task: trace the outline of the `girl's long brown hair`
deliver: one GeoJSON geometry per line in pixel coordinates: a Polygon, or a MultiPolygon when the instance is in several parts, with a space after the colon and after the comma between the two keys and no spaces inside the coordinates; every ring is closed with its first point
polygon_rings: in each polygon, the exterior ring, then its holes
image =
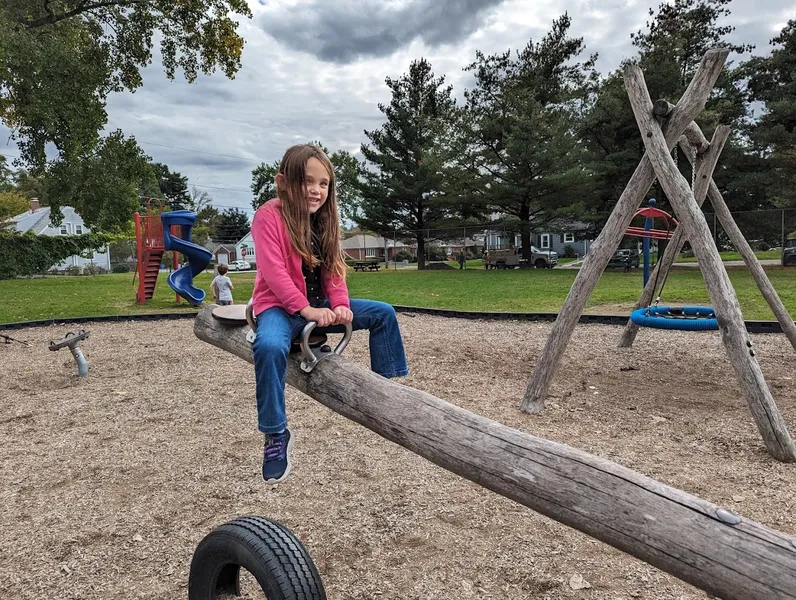
{"type": "Polygon", "coordinates": [[[324,165],[329,175],[329,187],[326,201],[316,213],[321,258],[320,263],[324,269],[333,274],[344,278],[346,274],[346,265],[344,261],[341,243],[341,235],[333,165],[325,153],[319,147],[307,144],[291,146],[286,152],[279,167],[279,172],[284,178],[283,186],[277,185],[278,196],[281,200],[281,214],[293,246],[306,264],[314,267],[320,262],[312,255],[311,244],[311,225],[308,200],[305,188],[305,165],[310,158],[316,158],[324,165]]]}

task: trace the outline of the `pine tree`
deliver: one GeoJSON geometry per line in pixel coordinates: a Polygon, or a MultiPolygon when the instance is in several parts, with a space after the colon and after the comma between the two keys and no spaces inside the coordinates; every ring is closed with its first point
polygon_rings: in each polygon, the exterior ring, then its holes
{"type": "Polygon", "coordinates": [[[430,64],[425,58],[411,62],[409,72],[397,79],[387,78],[386,83],[393,95],[389,105],[380,104],[379,108],[387,120],[380,129],[364,132],[371,144],[362,144],[361,151],[372,169],[365,168],[358,188],[361,196],[361,215],[358,220],[360,227],[383,233],[398,228],[418,241],[418,269],[425,268],[425,247],[428,231],[442,224],[451,212],[451,197],[446,191],[446,170],[450,162],[449,134],[456,115],[455,103],[451,96],[451,86],[444,86],[444,77],[435,78],[430,64]]]}
{"type": "Polygon", "coordinates": [[[543,226],[559,216],[580,212],[584,195],[588,194],[590,178],[584,166],[585,154],[576,132],[578,111],[586,96],[589,84],[597,77],[593,69],[595,57],[590,57],[584,62],[575,62],[584,49],[582,39],[569,38],[570,18],[565,14],[554,22],[550,32],[537,43],[531,42],[513,58],[510,51],[490,56],[477,53],[475,62],[465,69],[474,73],[476,87],[465,92],[471,146],[467,154],[473,189],[486,209],[519,219],[523,256],[529,259],[531,252],[531,229],[543,226]]]}
{"type": "MultiPolygon", "coordinates": [[[[640,53],[601,81],[593,106],[582,123],[581,133],[592,154],[591,167],[595,174],[594,181],[596,196],[595,212],[607,217],[643,155],[644,147],[623,83],[623,72],[629,61],[638,63],[644,72],[645,80],[653,100],[662,98],[676,104],[690,82],[702,57],[710,48],[725,47],[736,53],[747,52],[752,46],[731,44],[726,39],[735,27],[718,24],[719,20],[731,14],[727,6],[732,0],[676,0],[660,4],[657,11],[650,9],[650,19],[646,24],[646,30],[631,34],[631,40],[640,53]]],[[[721,186],[731,185],[729,180],[734,172],[731,160],[745,161],[740,130],[748,108],[738,86],[740,74],[730,67],[731,61],[720,76],[704,111],[698,116],[697,122],[709,138],[718,123],[731,125],[734,135],[728,143],[720,163],[730,170],[717,169],[714,175],[721,186]]],[[[667,209],[665,196],[658,185],[648,193],[657,199],[661,208],[667,209]]],[[[678,164],[689,181],[691,174],[685,157],[680,156],[678,164]]]]}
{"type": "Polygon", "coordinates": [[[210,232],[210,237],[216,242],[224,244],[235,244],[248,234],[250,230],[250,224],[248,216],[242,211],[236,208],[228,208],[218,215],[212,220],[212,228],[210,232]]]}
{"type": "Polygon", "coordinates": [[[749,135],[759,157],[765,160],[765,168],[755,182],[765,190],[774,206],[791,208],[796,207],[796,113],[796,20],[790,20],[779,35],[770,42],[775,47],[769,57],[755,57],[743,65],[743,73],[748,76],[747,87],[749,102],[763,102],[762,115],[750,126],[749,135]]]}

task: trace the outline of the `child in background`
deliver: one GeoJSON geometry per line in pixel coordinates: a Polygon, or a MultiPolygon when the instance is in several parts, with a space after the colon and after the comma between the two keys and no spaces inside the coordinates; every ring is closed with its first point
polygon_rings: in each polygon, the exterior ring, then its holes
{"type": "Polygon", "coordinates": [[[218,301],[219,305],[232,305],[233,301],[232,292],[234,289],[231,279],[226,275],[228,268],[226,264],[219,264],[217,268],[218,274],[211,283],[211,287],[213,294],[213,299],[218,301]]]}
{"type": "Polygon", "coordinates": [[[394,309],[386,303],[368,300],[349,299],[345,279],[346,269],[341,246],[341,237],[333,167],[325,153],[313,145],[298,145],[287,149],[275,178],[278,196],[257,209],[252,224],[252,234],[258,258],[252,303],[257,322],[253,348],[259,430],[265,435],[262,475],[267,484],[285,480],[291,468],[290,457],[294,439],[288,428],[285,406],[285,381],[290,344],[310,320],[318,323],[316,331],[341,332],[349,322],[354,330],[368,329],[371,370],[389,379],[409,374],[403,344],[394,309]]]}

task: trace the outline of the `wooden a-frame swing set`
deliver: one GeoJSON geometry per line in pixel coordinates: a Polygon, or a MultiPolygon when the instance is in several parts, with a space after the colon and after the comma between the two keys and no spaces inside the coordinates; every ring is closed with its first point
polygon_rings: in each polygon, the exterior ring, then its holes
{"type": "MultiPolygon", "coordinates": [[[[715,79],[695,76],[678,105],[674,106],[663,100],[653,106],[640,68],[631,66],[626,73],[625,86],[647,150],[600,234],[590,248],[536,364],[521,405],[522,410],[535,413],[541,411],[554,375],[580,316],[611,256],[618,246],[637,208],[657,177],[672,205],[679,223],[656,269],[645,287],[635,308],[648,307],[655,296],[660,274],[663,282],[687,238],[690,243],[706,282],[721,336],[742,391],[769,452],[776,459],[787,462],[796,461],[796,449],[759,366],[751,339],[747,332],[738,300],[700,207],[708,196],[724,229],[743,258],[789,341],[796,349],[796,326],[781,301],[748,243],[739,229],[712,178],[718,159],[730,132],[729,127],[718,125],[709,144],[694,119],[704,106],[715,79]],[[695,171],[692,190],[679,171],[670,152],[678,142],[695,171]]],[[[620,347],[631,347],[639,327],[629,319],[619,343],[620,347]]],[[[726,57],[726,51],[715,50],[708,53],[702,63],[715,65],[717,77],[726,57]]]]}

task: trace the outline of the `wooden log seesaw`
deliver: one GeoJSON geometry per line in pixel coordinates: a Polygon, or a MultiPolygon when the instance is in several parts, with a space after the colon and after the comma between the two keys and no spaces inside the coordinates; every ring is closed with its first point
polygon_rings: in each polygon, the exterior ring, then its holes
{"type": "MultiPolygon", "coordinates": [[[[291,354],[288,361],[287,383],[329,408],[397,444],[454,473],[644,561],[715,596],[726,599],[749,600],[796,599],[796,538],[742,517],[712,503],[597,456],[513,429],[444,401],[428,393],[388,380],[331,352],[308,373],[301,369],[302,354],[291,354]]],[[[190,599],[215,598],[210,591],[235,590],[240,565],[252,572],[263,587],[294,577],[306,590],[295,598],[326,598],[320,578],[306,551],[285,526],[261,517],[245,517],[219,527],[198,546],[191,568],[190,599]],[[279,563],[279,573],[265,572],[262,564],[244,564],[239,546],[251,542],[260,549],[272,547],[275,539],[296,551],[299,560],[279,563]]],[[[194,332],[199,339],[253,363],[249,331],[245,318],[222,320],[213,316],[213,305],[205,307],[195,318],[194,332]]]]}

